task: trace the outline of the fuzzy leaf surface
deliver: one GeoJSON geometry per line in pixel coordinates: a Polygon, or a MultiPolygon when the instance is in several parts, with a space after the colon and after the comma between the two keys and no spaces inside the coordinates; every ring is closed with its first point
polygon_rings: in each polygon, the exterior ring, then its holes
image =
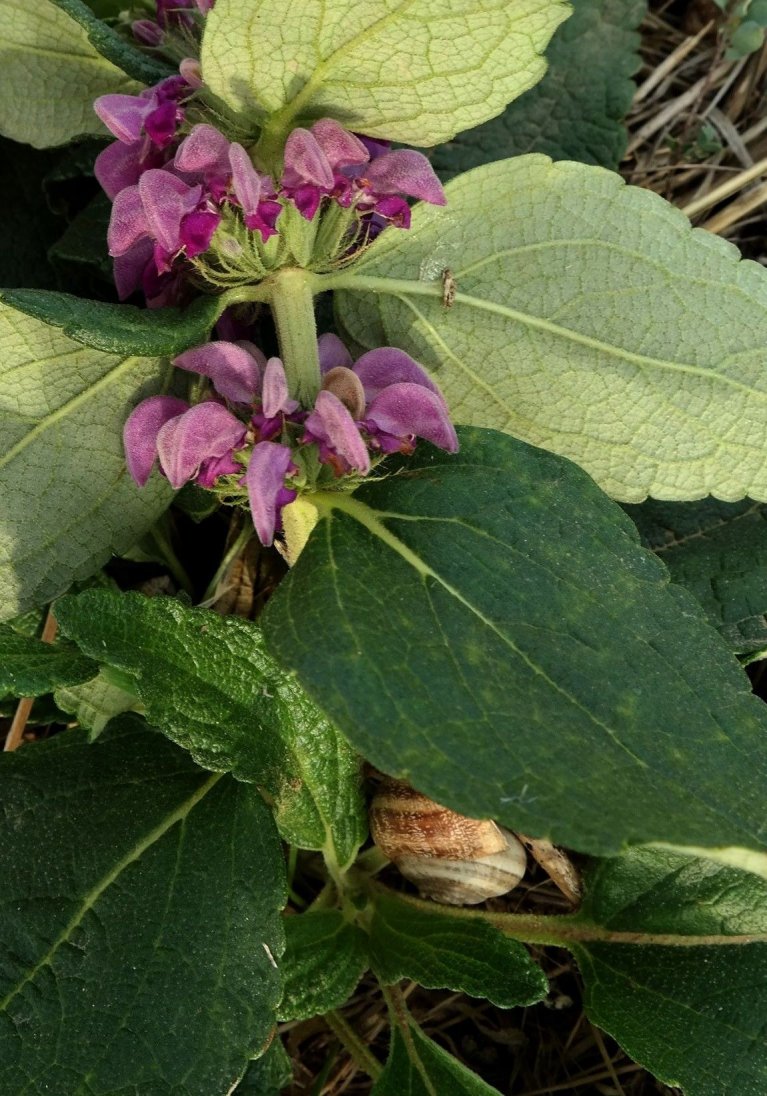
{"type": "Polygon", "coordinates": [[[509,828],[598,856],[617,853],[624,845],[657,841],[711,850],[767,874],[763,802],[767,779],[767,712],[738,665],[689,593],[669,584],[667,571],[639,542],[634,525],[575,464],[496,432],[463,428],[455,457],[424,446],[411,458],[393,462],[389,477],[363,486],[353,495],[314,495],[323,516],[302,554],[268,604],[262,623],[269,648],[367,759],[387,773],[408,779],[424,794],[471,817],[491,817],[509,828]]]}
{"type": "Polygon", "coordinates": [[[87,578],[106,562],[112,552],[125,551],[142,536],[167,506],[173,494],[167,482],[156,476],[140,491],[126,472],[121,438],[124,423],[135,403],[159,390],[166,367],[159,359],[126,352],[104,353],[73,341],[57,329],[0,302],[0,535],[0,619],[7,619],[62,593],[74,580],[87,578]]]}
{"type": "Polygon", "coordinates": [[[2,292],[2,300],[10,307],[61,331],[71,339],[107,353],[131,352],[135,354],[172,356],[198,343],[206,341],[221,311],[220,303],[213,297],[200,297],[186,309],[168,308],[149,310],[130,305],[88,300],[64,293],[21,289],[9,289],[2,292]]]}
{"type": "Polygon", "coordinates": [[[201,58],[205,82],[230,107],[257,120],[273,114],[282,130],[325,116],[334,117],[352,129],[374,136],[426,146],[450,139],[456,132],[485,121],[541,78],[547,65],[541,55],[555,29],[571,9],[557,0],[460,0],[447,6],[440,0],[373,0],[362,7],[353,0],[311,0],[290,11],[280,0],[219,0],[206,19],[201,58]]]}
{"type": "Polygon", "coordinates": [[[767,507],[749,500],[736,503],[725,503],[711,498],[693,503],[669,503],[647,500],[640,505],[626,507],[645,544],[655,551],[669,569],[674,581],[687,587],[703,605],[712,621],[735,650],[744,654],[767,647],[767,507]]]}
{"type": "Polygon", "coordinates": [[[132,689],[122,687],[108,678],[112,672],[102,668],[96,676],[79,685],[63,686],[55,690],[54,699],[59,709],[74,716],[80,726],[88,730],[91,741],[98,737],[112,719],[128,711],[139,711],[143,707],[132,689]]]}
{"type": "Polygon", "coordinates": [[[534,1004],[544,998],[548,991],[548,982],[542,970],[532,959],[524,946],[504,935],[488,922],[451,917],[449,911],[434,904],[434,909],[428,911],[393,896],[377,893],[371,929],[371,963],[378,977],[388,985],[406,978],[432,989],[447,988],[488,1000],[502,1008],[534,1004]]]}
{"type": "Polygon", "coordinates": [[[259,1058],[250,1063],[233,1096],[279,1096],[283,1089],[289,1085],[292,1079],[292,1063],[280,1039],[275,1036],[266,1052],[259,1058]]]}
{"type": "Polygon", "coordinates": [[[110,61],[120,70],[140,83],[150,85],[174,74],[174,69],[168,64],[139,50],[127,37],[123,37],[103,21],[105,15],[93,11],[89,5],[81,0],[53,0],[54,4],[74,20],[85,30],[90,43],[100,55],[110,61]]]}
{"type": "Polygon", "coordinates": [[[573,0],[573,15],[558,28],[546,52],[548,68],[542,81],[508,106],[502,115],[460,135],[434,151],[431,161],[443,180],[488,162],[532,152],[544,153],[555,160],[567,159],[617,169],[627,143],[624,119],[635,91],[631,77],[639,66],[637,29],[646,9],[646,0],[573,0]]]}
{"type": "Polygon", "coordinates": [[[413,1022],[408,1025],[407,1038],[399,1027],[393,1028],[389,1056],[383,1072],[371,1089],[371,1096],[446,1096],[498,1096],[498,1090],[490,1086],[451,1055],[423,1034],[419,1027],[413,1022]]]}
{"type": "Polygon", "coordinates": [[[174,599],[91,590],[58,601],[55,612],[61,628],[87,654],[135,677],[135,690],[145,706],[149,721],[190,752],[197,762],[214,771],[230,771],[240,780],[258,783],[273,797],[276,818],[285,840],[305,848],[324,849],[342,865],[349,864],[367,834],[356,754],[289,673],[280,668],[266,649],[259,629],[245,620],[187,607],[174,599]]]}
{"type": "Polygon", "coordinates": [[[111,93],[135,94],[141,87],[101,54],[91,41],[85,29],[53,0],[38,0],[33,4],[20,0],[0,0],[3,35],[0,41],[0,69],[3,73],[3,88],[0,97],[0,134],[38,148],[60,145],[81,134],[104,134],[104,126],[93,111],[93,100],[100,95],[111,93]]]}
{"type": "Polygon", "coordinates": [[[691,500],[710,494],[733,502],[747,495],[767,501],[767,373],[764,368],[767,333],[767,272],[758,264],[740,259],[734,246],[701,230],[692,230],[682,214],[652,192],[625,186],[618,176],[597,168],[532,155],[483,166],[450,182],[447,209],[417,206],[410,233],[385,233],[349,273],[334,276],[331,284],[353,291],[375,290],[360,301],[343,294],[339,304],[342,326],[363,345],[367,323],[383,324],[387,343],[401,347],[433,369],[457,421],[499,429],[575,460],[614,498],[634,503],[650,497],[691,500]],[[451,268],[459,289],[452,309],[442,306],[442,269],[451,268]]]}
{"type": "Polygon", "coordinates": [[[284,862],[270,813],[255,789],[196,767],[187,755],[135,717],[124,717],[92,745],[83,731],[70,731],[44,743],[2,755],[1,863],[0,1064],[0,1091],[44,1091],[101,1096],[140,1091],[159,1096],[205,1096],[226,1092],[270,1037],[281,986],[276,965],[284,943],[279,911],[285,900],[284,862]]]}
{"type": "Polygon", "coordinates": [[[581,932],[582,942],[566,944],[575,953],[585,981],[585,1008],[592,1021],[613,1035],[632,1057],[667,1084],[681,1087],[686,1096],[761,1096],[767,1089],[767,1050],[763,1036],[767,1018],[767,884],[752,875],[705,861],[649,850],[635,850],[625,856],[603,863],[588,882],[586,904],[569,929],[574,941],[581,932]]]}
{"type": "Polygon", "coordinates": [[[52,691],[58,686],[79,684],[92,677],[96,667],[93,661],[68,645],[52,644],[20,634],[7,625],[0,625],[0,692],[7,693],[17,696],[38,696],[52,691]]]}
{"type": "Polygon", "coordinates": [[[321,910],[285,918],[286,947],[282,965],[285,987],[283,997],[278,1010],[279,1018],[283,1021],[305,1019],[343,1006],[352,994],[368,965],[368,952],[365,934],[358,928],[347,921],[339,910],[321,910]]]}

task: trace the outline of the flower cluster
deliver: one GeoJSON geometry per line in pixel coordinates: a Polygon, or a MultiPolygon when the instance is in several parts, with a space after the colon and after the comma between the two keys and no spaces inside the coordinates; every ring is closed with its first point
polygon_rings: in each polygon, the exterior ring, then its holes
{"type": "Polygon", "coordinates": [[[230,497],[246,494],[259,540],[268,546],[281,527],[281,511],[301,491],[352,483],[369,472],[377,458],[393,452],[411,453],[418,437],[452,453],[459,446],[442,394],[423,368],[400,349],[382,348],[367,352],[355,363],[338,337],[328,334],[318,340],[322,387],[311,410],[304,410],[290,397],[283,364],[278,357],[267,359],[251,342],[214,341],[189,350],[175,358],[174,365],[209,379],[213,388],[207,399],[192,406],[173,396],[155,396],[143,401],[132,412],[123,431],[128,471],[141,487],[147,482],[156,461],[174,489],[191,481],[208,488],[219,488],[230,497]]]}
{"type": "Polygon", "coordinates": [[[195,30],[195,8],[204,17],[212,8],[215,0],[156,0],[156,19],[140,19],[133,22],[131,28],[136,41],[152,48],[160,47],[164,42],[168,32],[179,31],[187,35],[195,30]]]}

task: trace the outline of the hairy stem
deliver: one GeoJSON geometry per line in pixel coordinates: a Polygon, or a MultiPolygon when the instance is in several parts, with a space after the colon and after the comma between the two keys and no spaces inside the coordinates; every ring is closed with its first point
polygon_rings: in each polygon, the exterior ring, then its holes
{"type": "Polygon", "coordinates": [[[347,1051],[354,1062],[365,1072],[375,1080],[381,1075],[383,1068],[381,1064],[364,1044],[360,1038],[343,1017],[336,1010],[324,1013],[323,1018],[347,1051]]]}
{"type": "Polygon", "coordinates": [[[270,301],[276,325],[281,354],[291,396],[299,401],[306,409],[312,407],[320,389],[321,383],[312,287],[312,276],[300,268],[284,268],[277,272],[272,280],[270,301]]]}

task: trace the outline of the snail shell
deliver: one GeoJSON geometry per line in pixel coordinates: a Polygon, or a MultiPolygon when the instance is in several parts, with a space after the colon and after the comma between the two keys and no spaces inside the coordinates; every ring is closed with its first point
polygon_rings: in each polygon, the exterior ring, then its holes
{"type": "Polygon", "coordinates": [[[422,895],[443,903],[457,905],[472,905],[506,893],[520,882],[526,870],[526,855],[524,847],[515,836],[492,821],[470,819],[434,802],[404,782],[387,777],[382,782],[372,801],[370,815],[372,837],[376,844],[395,864],[403,875],[417,886],[422,895]]]}

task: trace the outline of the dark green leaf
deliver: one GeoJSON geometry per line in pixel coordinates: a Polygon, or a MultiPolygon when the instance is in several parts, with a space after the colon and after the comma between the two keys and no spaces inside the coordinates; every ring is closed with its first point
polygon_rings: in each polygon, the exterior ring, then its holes
{"type": "Polygon", "coordinates": [[[282,965],[285,987],[278,1013],[280,1020],[305,1019],[341,1007],[350,997],[368,966],[367,942],[363,932],[345,919],[339,910],[323,910],[285,918],[286,947],[282,965]]]}
{"type": "Polygon", "coordinates": [[[275,1037],[266,1052],[259,1058],[250,1063],[233,1096],[277,1096],[292,1081],[292,1068],[291,1061],[280,1039],[275,1037]]]}
{"type": "Polygon", "coordinates": [[[75,217],[65,231],[50,248],[50,259],[96,266],[102,274],[111,276],[112,262],[107,253],[107,243],[106,234],[111,212],[111,204],[105,195],[98,195],[75,217]]]}
{"type": "Polygon", "coordinates": [[[616,169],[626,148],[626,131],[623,120],[631,103],[634,87],[631,77],[639,66],[639,35],[635,32],[646,10],[645,0],[573,0],[573,15],[558,28],[547,51],[548,71],[541,82],[507,107],[503,114],[435,149],[432,163],[445,178],[483,163],[529,152],[542,152],[556,159],[570,159],[616,169]]]}
{"type": "Polygon", "coordinates": [[[767,1046],[763,1037],[767,1021],[767,884],[751,875],[711,863],[648,850],[639,850],[598,867],[588,883],[586,904],[570,928],[573,941],[581,934],[582,942],[568,945],[577,957],[586,984],[585,1007],[591,1019],[615,1037],[629,1054],[667,1084],[681,1086],[686,1096],[762,1096],[767,1089],[767,1046]]]}
{"type": "Polygon", "coordinates": [[[428,988],[448,988],[486,999],[503,1008],[533,1004],[545,997],[548,991],[548,980],[522,944],[507,937],[486,921],[458,918],[436,904],[428,911],[391,896],[376,894],[370,941],[372,966],[382,982],[389,984],[408,978],[428,988]]]}
{"type": "Polygon", "coordinates": [[[18,696],[38,696],[52,691],[58,686],[79,684],[94,676],[97,664],[68,645],[47,643],[20,634],[7,625],[0,625],[0,691],[18,696]]]}
{"type": "Polygon", "coordinates": [[[55,159],[51,152],[34,150],[6,139],[0,139],[0,207],[3,211],[3,244],[0,253],[0,287],[21,285],[36,288],[52,288],[59,284],[56,275],[47,262],[47,250],[64,228],[65,222],[50,209],[43,191],[43,178],[55,159]]]}
{"type": "Polygon", "coordinates": [[[273,797],[277,822],[286,840],[305,848],[323,849],[343,866],[351,861],[366,833],[357,756],[292,677],[280,669],[265,649],[260,630],[247,621],[187,607],[174,599],[92,590],[58,601],[55,612],[63,632],[93,657],[135,676],[137,693],[144,704],[150,721],[191,753],[198,762],[215,771],[232,771],[237,778],[258,783],[273,797]]]}
{"type": "Polygon", "coordinates": [[[129,305],[87,300],[63,293],[18,289],[3,290],[2,300],[12,308],[55,328],[61,328],[64,334],[75,341],[108,353],[129,353],[145,355],[174,355],[193,345],[207,340],[211,329],[221,311],[221,305],[216,297],[200,297],[183,311],[175,308],[148,310],[129,305]]]}
{"type": "Polygon", "coordinates": [[[360,488],[353,496],[335,493],[314,497],[324,516],[299,559],[268,605],[263,620],[268,645],[368,760],[386,772],[406,778],[427,795],[470,816],[494,818],[513,829],[593,854],[612,854],[628,843],[662,842],[713,849],[712,854],[766,873],[764,795],[767,772],[767,711],[749,691],[747,679],[687,591],[669,584],[666,569],[639,545],[634,525],[581,470],[566,460],[492,431],[461,429],[461,451],[456,457],[424,447],[415,457],[392,463],[395,474],[360,488]]]}
{"type": "Polygon", "coordinates": [[[83,0],[53,0],[54,4],[66,13],[83,27],[90,42],[97,51],[128,75],[144,84],[150,85],[174,74],[174,70],[166,63],[142,52],[100,19],[83,0]]]}
{"type": "Polygon", "coordinates": [[[285,898],[284,864],[270,814],[255,789],[197,768],[186,754],[133,717],[122,717],[92,746],[78,730],[1,757],[3,787],[0,850],[2,934],[0,940],[0,1091],[99,1096],[141,1092],[158,1096],[209,1096],[226,1093],[270,1037],[281,986],[276,965],[284,940],[278,912],[285,898]]]}
{"type": "Polygon", "coordinates": [[[625,507],[637,526],[644,543],[655,551],[670,570],[673,580],[689,589],[703,605],[712,621],[737,652],[749,652],[767,646],[767,506],[747,500],[735,504],[708,498],[699,502],[671,503],[649,500],[639,505],[625,507]]]}
{"type": "Polygon", "coordinates": [[[426,1037],[415,1024],[411,1023],[404,1034],[398,1027],[393,1029],[389,1057],[383,1072],[372,1088],[371,1096],[453,1096],[498,1096],[498,1091],[487,1084],[439,1046],[426,1037]]]}

